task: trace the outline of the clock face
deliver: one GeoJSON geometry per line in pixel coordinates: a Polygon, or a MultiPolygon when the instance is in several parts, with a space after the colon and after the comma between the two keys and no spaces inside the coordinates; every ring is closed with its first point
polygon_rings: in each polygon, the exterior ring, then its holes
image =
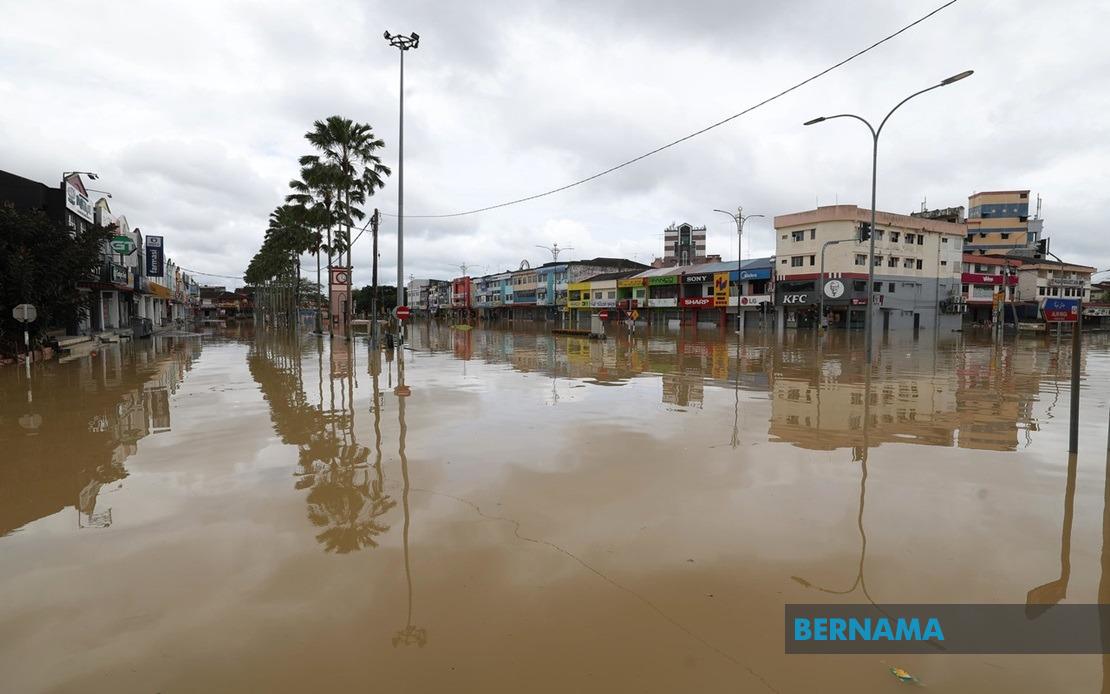
{"type": "Polygon", "coordinates": [[[335,282],[338,284],[347,284],[347,272],[336,272],[335,275],[335,282]]]}
{"type": "Polygon", "coordinates": [[[824,286],[824,291],[827,296],[834,299],[842,296],[845,292],[845,287],[842,281],[835,279],[826,282],[824,286]]]}

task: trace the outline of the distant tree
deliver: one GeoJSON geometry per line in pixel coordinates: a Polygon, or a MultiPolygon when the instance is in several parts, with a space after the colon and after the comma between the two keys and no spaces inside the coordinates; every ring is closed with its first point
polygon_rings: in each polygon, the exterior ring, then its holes
{"type": "MultiPolygon", "coordinates": [[[[378,303],[379,311],[383,314],[393,309],[396,305],[396,287],[391,285],[379,285],[378,290],[378,303]]],[[[369,314],[371,307],[371,302],[373,295],[373,288],[368,285],[354,291],[355,301],[355,310],[361,314],[369,314]]]]}
{"type": "Polygon", "coordinates": [[[22,212],[9,207],[0,207],[0,354],[14,354],[22,350],[24,325],[12,319],[11,308],[22,303],[34,304],[39,318],[30,325],[33,345],[40,344],[45,330],[72,327],[89,315],[91,293],[78,291],[77,281],[95,276],[103,262],[102,249],[112,234],[112,228],[92,226],[81,232],[72,232],[51,220],[42,212],[22,212]]]}

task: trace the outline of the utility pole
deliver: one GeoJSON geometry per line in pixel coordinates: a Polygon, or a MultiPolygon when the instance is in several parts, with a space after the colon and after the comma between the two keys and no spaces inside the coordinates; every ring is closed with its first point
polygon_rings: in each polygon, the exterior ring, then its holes
{"type": "Polygon", "coordinates": [[[371,346],[377,346],[378,312],[378,244],[379,220],[379,211],[376,207],[371,218],[372,242],[372,277],[371,318],[370,338],[371,346]]]}

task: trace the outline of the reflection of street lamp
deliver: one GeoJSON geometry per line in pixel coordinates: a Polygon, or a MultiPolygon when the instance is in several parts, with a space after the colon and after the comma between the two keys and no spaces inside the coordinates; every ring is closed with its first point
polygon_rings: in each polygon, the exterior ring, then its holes
{"type": "MultiPolygon", "coordinates": [[[[718,209],[714,209],[714,211],[727,215],[733,219],[737,225],[738,241],[738,263],[737,286],[738,292],[740,287],[741,275],[740,271],[742,262],[742,234],[744,222],[748,219],[757,217],[764,218],[763,214],[742,215],[742,207],[738,206],[736,213],[718,209]]],[[[738,299],[737,306],[736,330],[739,334],[741,330],[741,317],[739,301],[738,299]]]]}
{"type": "MultiPolygon", "coordinates": [[[[411,517],[409,502],[410,482],[406,449],[407,425],[405,418],[405,397],[398,398],[399,443],[398,454],[400,458],[403,482],[402,503],[404,518],[402,539],[404,562],[408,595],[406,627],[395,634],[392,640],[393,646],[415,644],[423,648],[427,641],[426,629],[416,626],[412,623],[413,601],[413,592],[409,548],[409,533],[411,517]]],[[[404,388],[403,355],[398,356],[398,389],[404,388]]]]}
{"type": "Polygon", "coordinates": [[[1068,473],[1065,491],[1061,544],[1061,573],[1058,579],[1032,589],[1028,592],[1025,610],[1026,619],[1035,619],[1067,596],[1067,589],[1070,577],[1070,548],[1077,470],[1077,456],[1073,452],[1068,459],[1068,473]]]}
{"type": "Polygon", "coordinates": [[[868,273],[868,301],[865,315],[866,351],[866,361],[869,366],[872,362],[872,321],[874,290],[874,257],[876,204],[877,148],[880,134],[887,121],[899,107],[911,99],[934,89],[954,83],[973,74],[972,69],[945,79],[935,85],[912,94],[901,101],[887,113],[876,130],[866,119],[854,114],[841,114],[818,117],[805,122],[806,126],[837,118],[847,117],[859,120],[867,126],[873,137],[872,187],[869,235],[868,273]]]}

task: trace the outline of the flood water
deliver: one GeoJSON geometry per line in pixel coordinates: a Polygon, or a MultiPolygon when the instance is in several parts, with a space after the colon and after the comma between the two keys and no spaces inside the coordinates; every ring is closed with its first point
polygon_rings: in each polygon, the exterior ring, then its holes
{"type": "Polygon", "coordinates": [[[404,353],[376,355],[365,343],[257,332],[248,324],[197,337],[164,337],[103,347],[88,357],[36,367],[30,385],[17,367],[0,368],[0,685],[4,692],[901,692],[888,667],[903,667],[934,692],[1107,692],[1110,667],[1100,656],[784,656],[784,603],[1110,603],[1107,424],[1110,389],[1110,340],[1094,335],[1086,342],[1080,455],[1068,457],[1070,345],[1042,335],[996,344],[973,334],[889,338],[868,374],[859,335],[749,334],[743,339],[713,330],[616,336],[602,343],[530,330],[459,330],[417,322],[404,353]]]}

